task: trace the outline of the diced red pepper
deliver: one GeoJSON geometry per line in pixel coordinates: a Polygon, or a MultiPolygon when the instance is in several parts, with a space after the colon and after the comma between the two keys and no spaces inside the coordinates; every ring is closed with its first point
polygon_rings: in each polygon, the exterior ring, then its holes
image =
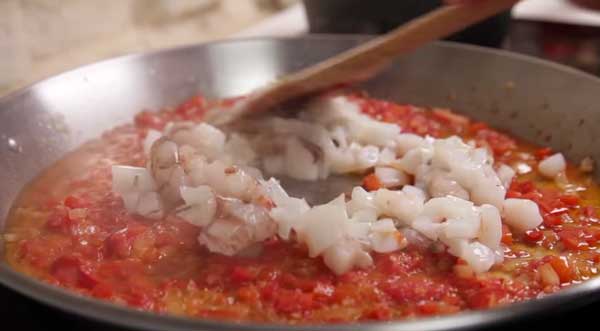
{"type": "Polygon", "coordinates": [[[509,227],[505,224],[503,224],[502,227],[502,233],[501,242],[506,245],[511,245],[513,242],[513,236],[511,231],[509,227]]]}
{"type": "Polygon", "coordinates": [[[136,126],[141,128],[145,128],[157,130],[161,131],[164,127],[166,123],[164,119],[157,113],[148,111],[142,111],[136,115],[134,121],[136,126]]]}
{"type": "Polygon", "coordinates": [[[83,208],[87,206],[87,203],[82,199],[75,196],[68,196],[64,201],[64,205],[72,209],[83,208]]]}
{"type": "Polygon", "coordinates": [[[57,231],[68,234],[73,223],[69,217],[67,209],[55,209],[53,213],[49,216],[46,222],[46,227],[52,230],[57,231]]]}
{"type": "Polygon", "coordinates": [[[123,258],[129,257],[131,253],[132,247],[132,240],[128,237],[127,233],[127,229],[123,229],[112,234],[106,239],[105,244],[106,249],[109,256],[113,256],[123,258]]]}
{"type": "Polygon", "coordinates": [[[581,199],[578,196],[574,195],[563,195],[560,198],[559,197],[560,201],[569,206],[573,207],[579,205],[581,199]]]}
{"type": "Polygon", "coordinates": [[[589,244],[586,239],[586,235],[583,229],[566,229],[557,233],[561,241],[567,249],[574,250],[586,250],[589,248],[589,244]]]}
{"type": "Polygon", "coordinates": [[[181,104],[175,109],[175,113],[179,114],[185,119],[199,118],[205,113],[206,109],[206,102],[203,96],[197,95],[187,100],[181,104]]]}
{"type": "Polygon", "coordinates": [[[481,122],[476,122],[470,125],[470,130],[472,133],[476,133],[482,130],[487,129],[490,127],[485,123],[481,122]]]}
{"type": "Polygon", "coordinates": [[[532,242],[536,242],[542,239],[543,239],[544,235],[542,231],[538,230],[530,230],[525,232],[525,238],[528,240],[532,242]]]}
{"type": "Polygon", "coordinates": [[[543,224],[547,227],[551,228],[562,224],[563,222],[562,218],[559,216],[549,214],[543,217],[543,224]]]}
{"type": "Polygon", "coordinates": [[[552,149],[548,147],[543,147],[545,148],[541,148],[535,151],[535,153],[534,153],[537,159],[540,160],[544,159],[549,156],[553,153],[552,149]]]}
{"type": "Polygon", "coordinates": [[[549,262],[558,275],[560,279],[561,283],[566,283],[571,282],[574,278],[574,273],[566,259],[567,258],[556,256],[547,256],[543,259],[549,262]]]}
{"type": "Polygon", "coordinates": [[[375,191],[383,187],[382,183],[381,182],[377,176],[373,173],[371,174],[366,176],[363,180],[363,187],[368,191],[375,191]]]}
{"type": "Polygon", "coordinates": [[[231,273],[231,278],[232,282],[237,283],[242,283],[251,281],[255,279],[257,275],[256,271],[252,270],[248,267],[238,266],[234,266],[231,273]]]}

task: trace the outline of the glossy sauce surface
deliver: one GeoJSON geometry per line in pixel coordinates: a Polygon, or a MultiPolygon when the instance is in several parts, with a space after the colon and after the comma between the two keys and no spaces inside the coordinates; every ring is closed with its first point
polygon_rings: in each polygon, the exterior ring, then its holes
{"type": "MultiPolygon", "coordinates": [[[[586,280],[598,273],[600,232],[597,210],[600,205],[598,188],[591,178],[573,165],[569,165],[565,176],[553,181],[541,177],[536,170],[538,162],[553,152],[546,148],[538,148],[444,109],[427,109],[376,100],[358,94],[351,97],[361,104],[363,112],[383,121],[398,123],[405,132],[442,137],[455,134],[494,151],[496,162],[510,165],[520,173],[513,181],[507,196],[531,199],[539,205],[545,222],[538,229],[522,233],[513,233],[504,225],[505,261],[486,273],[474,276],[462,262],[438,247],[424,248],[412,246],[395,253],[374,255],[375,266],[366,270],[355,270],[337,277],[318,259],[309,258],[305,247],[272,238],[265,243],[263,252],[257,257],[229,257],[210,253],[196,242],[197,228],[172,216],[158,222],[128,214],[119,196],[111,191],[110,165],[121,164],[142,166],[146,163],[141,143],[149,128],[160,129],[170,120],[200,120],[208,104],[202,97],[196,97],[175,108],[156,113],[142,112],[136,116],[134,123],[113,129],[97,140],[87,144],[45,172],[23,192],[12,212],[4,238],[6,243],[6,258],[12,267],[35,278],[94,297],[146,310],[201,318],[288,323],[335,323],[362,320],[391,320],[452,313],[470,309],[481,309],[546,295],[568,285],[586,280]]],[[[376,177],[365,174],[364,186],[368,189],[378,189],[376,177]]]]}

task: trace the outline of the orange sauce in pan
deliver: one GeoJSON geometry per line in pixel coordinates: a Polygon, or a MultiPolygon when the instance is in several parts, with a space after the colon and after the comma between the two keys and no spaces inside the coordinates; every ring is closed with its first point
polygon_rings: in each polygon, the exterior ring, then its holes
{"type": "MultiPolygon", "coordinates": [[[[507,196],[531,199],[539,205],[545,221],[538,229],[518,234],[504,227],[505,261],[484,274],[476,275],[464,271],[463,263],[445,252],[411,246],[404,250],[388,254],[375,254],[373,267],[336,276],[318,259],[309,258],[305,247],[271,238],[259,257],[228,257],[208,252],[196,242],[198,229],[172,216],[158,222],[128,214],[120,198],[111,191],[110,166],[114,164],[144,165],[145,159],[141,143],[149,128],[160,129],[171,120],[200,120],[208,104],[202,97],[195,97],[175,109],[155,113],[141,112],[133,123],[113,129],[97,140],[86,144],[46,171],[24,190],[12,211],[5,235],[6,259],[13,268],[32,277],[89,296],[145,310],[201,318],[298,324],[305,323],[334,323],[370,320],[393,320],[452,313],[473,309],[483,309],[538,297],[596,276],[600,262],[599,189],[593,179],[570,164],[567,171],[568,182],[557,183],[543,178],[536,172],[537,163],[550,154],[551,150],[537,147],[446,110],[421,108],[372,99],[362,95],[353,95],[365,113],[384,121],[398,123],[405,132],[442,137],[455,134],[493,149],[496,161],[519,167],[524,172],[513,180],[507,196]],[[560,278],[560,284],[547,284],[548,269],[560,278]]],[[[366,176],[365,187],[373,189],[378,185],[366,176]]]]}

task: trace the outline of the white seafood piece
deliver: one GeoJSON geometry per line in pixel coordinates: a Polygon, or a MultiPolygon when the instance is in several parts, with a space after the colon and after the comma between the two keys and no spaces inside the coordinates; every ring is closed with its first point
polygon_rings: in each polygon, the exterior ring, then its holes
{"type": "Polygon", "coordinates": [[[552,178],[556,177],[559,173],[564,172],[566,168],[566,161],[562,153],[557,153],[539,162],[538,169],[542,175],[548,178],[552,178]]]}
{"type": "Polygon", "coordinates": [[[365,145],[374,145],[380,147],[393,146],[395,137],[400,133],[400,127],[394,124],[382,122],[362,113],[358,105],[342,95],[334,97],[321,98],[310,107],[303,115],[305,119],[319,123],[327,127],[343,126],[347,129],[347,133],[352,140],[365,145]]]}
{"type": "Polygon", "coordinates": [[[404,236],[407,240],[408,244],[414,245],[417,247],[424,248],[428,248],[433,242],[433,241],[426,237],[418,231],[415,230],[409,227],[404,228],[400,230],[404,236]]]}
{"type": "MultiPolygon", "coordinates": [[[[496,206],[497,208],[501,208],[506,195],[506,190],[500,181],[500,179],[495,175],[483,176],[474,176],[475,179],[470,190],[470,196],[472,201],[477,205],[490,204],[496,206]]],[[[489,172],[493,172],[493,169],[489,168],[489,172]]]]}
{"type": "Polygon", "coordinates": [[[345,236],[347,231],[346,227],[348,219],[345,206],[337,203],[331,203],[314,207],[300,216],[299,223],[300,227],[296,229],[298,240],[305,243],[309,250],[309,256],[314,257],[318,256],[345,236]]]}
{"type": "Polygon", "coordinates": [[[210,159],[215,159],[222,155],[224,149],[226,137],[224,133],[218,129],[206,123],[193,124],[179,123],[169,129],[168,135],[173,141],[180,145],[190,145],[194,147],[203,155],[204,155],[210,159]]]}
{"type": "Polygon", "coordinates": [[[285,161],[284,168],[285,174],[293,178],[304,180],[315,180],[319,179],[320,171],[319,161],[315,155],[296,137],[291,137],[287,139],[285,154],[285,161]]]}
{"type": "Polygon", "coordinates": [[[427,181],[427,190],[433,198],[438,197],[453,196],[465,200],[469,200],[469,192],[462,187],[458,182],[450,177],[448,173],[440,171],[432,171],[427,181]]]}
{"type": "Polygon", "coordinates": [[[139,195],[139,199],[135,208],[135,213],[136,213],[142,216],[154,219],[159,219],[163,217],[163,205],[160,197],[157,192],[144,192],[139,195]]]}
{"type": "Polygon", "coordinates": [[[253,149],[250,143],[241,135],[234,133],[229,136],[224,146],[223,155],[221,158],[226,157],[228,158],[229,164],[240,166],[245,165],[250,165],[254,164],[257,158],[257,154],[253,149]]]}
{"type": "Polygon", "coordinates": [[[496,260],[495,252],[493,250],[477,241],[469,242],[466,240],[456,240],[448,245],[449,249],[448,252],[466,261],[469,266],[477,273],[481,273],[489,270],[494,264],[496,260]]]}
{"type": "Polygon", "coordinates": [[[323,253],[323,261],[336,275],[341,275],[349,271],[355,267],[362,268],[366,268],[372,265],[373,261],[370,255],[362,249],[361,245],[357,242],[349,240],[342,240],[327,248],[323,253]]]}
{"type": "Polygon", "coordinates": [[[163,206],[159,195],[154,191],[157,189],[154,181],[148,170],[144,168],[136,167],[114,165],[111,169],[112,173],[112,190],[120,194],[123,200],[126,210],[132,213],[155,219],[163,217],[163,206]]]}
{"type": "Polygon", "coordinates": [[[382,253],[389,253],[406,247],[408,243],[406,239],[394,226],[393,220],[389,219],[383,219],[373,223],[372,222],[369,236],[371,247],[375,252],[382,253]]]}
{"type": "Polygon", "coordinates": [[[267,181],[262,180],[260,183],[267,197],[271,199],[276,206],[269,211],[270,216],[278,224],[278,236],[285,240],[291,239],[290,238],[291,231],[300,223],[299,217],[309,210],[311,208],[304,199],[301,199],[290,197],[288,195],[276,179],[272,178],[267,181]]]}
{"type": "Polygon", "coordinates": [[[356,212],[367,209],[374,210],[376,209],[374,198],[374,193],[368,192],[363,188],[358,186],[353,188],[351,195],[351,200],[347,204],[348,211],[352,216],[356,212]]]}
{"type": "Polygon", "coordinates": [[[360,222],[350,221],[347,225],[347,234],[350,239],[358,241],[366,245],[370,245],[370,241],[369,236],[371,229],[372,222],[360,222]]]}
{"type": "Polygon", "coordinates": [[[410,183],[410,179],[408,175],[402,171],[393,168],[387,167],[376,167],[374,173],[385,188],[391,188],[406,185],[410,183]]]}
{"type": "Polygon", "coordinates": [[[473,238],[477,235],[480,225],[480,217],[479,212],[474,206],[472,202],[460,199],[452,196],[431,199],[424,204],[422,211],[418,216],[412,226],[414,228],[419,231],[432,240],[437,240],[441,234],[448,238],[473,238]]]}
{"type": "Polygon", "coordinates": [[[269,216],[268,212],[265,208],[252,204],[248,204],[236,199],[223,199],[220,204],[221,206],[221,216],[213,222],[199,235],[198,239],[199,243],[206,246],[211,252],[215,252],[230,256],[237,254],[244,249],[262,241],[274,235],[277,230],[277,225],[269,216]]]}
{"type": "Polygon", "coordinates": [[[512,181],[512,180],[516,174],[515,170],[511,167],[505,164],[501,164],[496,171],[497,175],[501,182],[504,188],[507,189],[509,188],[512,181]]]}
{"type": "Polygon", "coordinates": [[[112,177],[112,190],[120,194],[134,192],[148,192],[156,190],[156,185],[152,176],[148,170],[144,168],[120,165],[114,165],[111,167],[112,177]]]}
{"type": "Polygon", "coordinates": [[[496,207],[491,205],[483,205],[480,207],[481,219],[481,223],[479,231],[477,238],[480,242],[490,248],[495,249],[499,248],[502,236],[502,222],[501,218],[500,213],[496,207]]]}
{"type": "Polygon", "coordinates": [[[220,160],[216,160],[208,165],[205,169],[205,178],[208,186],[212,187],[218,195],[240,199],[246,201],[250,201],[255,197],[258,190],[258,181],[239,168],[234,166],[228,166],[220,160]]]}
{"type": "Polygon", "coordinates": [[[525,199],[515,199],[511,198],[505,200],[504,203],[502,213],[504,217],[504,222],[518,231],[524,231],[533,229],[540,225],[543,221],[538,205],[533,201],[525,199]]]}
{"type": "Polygon", "coordinates": [[[346,203],[346,208],[350,216],[352,221],[359,222],[373,222],[377,220],[378,212],[374,200],[374,194],[366,191],[361,187],[359,185],[358,187],[354,187],[351,196],[351,200],[346,203]]]}
{"type": "Polygon", "coordinates": [[[155,142],[162,137],[162,133],[161,132],[156,130],[152,129],[148,130],[147,134],[143,141],[143,148],[145,155],[149,155],[151,148],[154,143],[155,142]]]}
{"type": "Polygon", "coordinates": [[[381,149],[379,153],[378,162],[377,160],[377,165],[382,166],[389,166],[394,162],[396,158],[396,154],[392,148],[386,147],[382,149],[381,149]]]}
{"type": "Polygon", "coordinates": [[[409,174],[415,175],[421,166],[426,165],[430,162],[433,156],[434,152],[432,144],[426,140],[424,144],[417,148],[407,151],[401,159],[397,161],[397,167],[409,174]]]}
{"type": "Polygon", "coordinates": [[[163,136],[153,144],[150,153],[148,167],[157,186],[157,190],[163,200],[169,207],[181,200],[179,192],[179,187],[186,184],[186,175],[184,170],[180,163],[180,159],[178,145],[167,137],[163,136]]]}
{"type": "Polygon", "coordinates": [[[399,191],[393,191],[385,189],[379,189],[375,194],[374,201],[380,215],[384,215],[389,217],[393,217],[402,223],[407,225],[411,223],[416,216],[420,213],[423,207],[423,196],[411,189],[399,191]]]}
{"type": "Polygon", "coordinates": [[[301,221],[300,217],[310,209],[308,203],[303,199],[289,197],[284,203],[280,203],[269,212],[271,217],[278,223],[278,234],[283,240],[289,240],[292,229],[301,225],[301,221]]]}
{"type": "Polygon", "coordinates": [[[361,171],[375,166],[379,161],[380,152],[378,148],[374,146],[362,146],[352,142],[346,149],[338,149],[330,154],[326,155],[327,162],[330,166],[333,173],[339,173],[341,174],[361,171]]]}
{"type": "Polygon", "coordinates": [[[191,224],[201,227],[207,226],[209,224],[213,221],[217,210],[217,202],[216,197],[212,189],[208,186],[188,187],[181,187],[181,195],[185,203],[185,204],[177,213],[178,216],[191,224]]]}
{"type": "Polygon", "coordinates": [[[403,156],[409,151],[417,148],[423,145],[425,141],[424,138],[415,134],[407,133],[402,133],[395,138],[396,146],[396,151],[399,156],[403,156]]]}

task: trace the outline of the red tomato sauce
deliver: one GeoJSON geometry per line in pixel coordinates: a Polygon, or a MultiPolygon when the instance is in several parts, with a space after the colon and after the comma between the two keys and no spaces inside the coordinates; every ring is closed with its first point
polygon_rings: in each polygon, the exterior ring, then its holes
{"type": "MultiPolygon", "coordinates": [[[[7,260],[13,268],[33,277],[86,295],[145,310],[200,318],[285,323],[334,323],[373,320],[393,320],[454,313],[472,309],[483,309],[538,297],[590,278],[598,273],[600,233],[598,213],[599,191],[592,179],[572,165],[568,166],[567,179],[560,183],[543,179],[536,170],[538,162],[552,153],[551,149],[541,149],[445,109],[428,109],[373,99],[359,94],[350,96],[361,105],[363,112],[383,121],[399,124],[405,132],[442,137],[455,134],[492,150],[497,161],[519,168],[522,172],[513,181],[507,196],[531,199],[538,204],[545,222],[537,229],[523,233],[514,233],[504,225],[502,242],[506,245],[505,261],[486,273],[477,275],[470,272],[463,262],[445,252],[443,248],[425,249],[412,246],[392,254],[374,254],[375,266],[365,270],[355,270],[337,277],[318,259],[309,259],[306,247],[271,238],[259,257],[228,257],[211,253],[197,243],[198,228],[173,217],[156,221],[128,214],[119,196],[111,191],[110,166],[114,164],[145,165],[142,143],[148,129],[162,129],[169,120],[200,120],[207,107],[215,106],[201,97],[195,97],[175,108],[156,113],[142,112],[135,117],[134,123],[113,129],[95,141],[88,143],[45,172],[23,192],[12,214],[5,236],[7,260]]],[[[363,186],[372,190],[381,186],[376,177],[366,174],[363,186]]]]}

